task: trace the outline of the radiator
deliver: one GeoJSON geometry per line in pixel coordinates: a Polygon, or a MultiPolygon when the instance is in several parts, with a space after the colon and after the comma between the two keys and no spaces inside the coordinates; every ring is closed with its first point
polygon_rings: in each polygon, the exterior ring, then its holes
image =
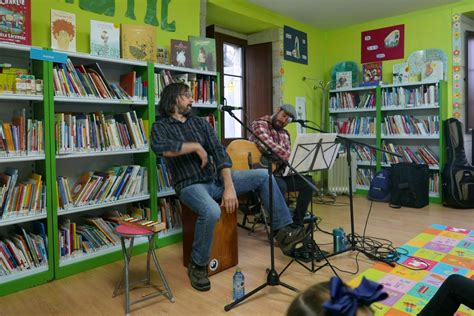
{"type": "MultiPolygon", "coordinates": [[[[341,194],[349,194],[349,170],[347,162],[347,153],[342,153],[338,155],[332,167],[328,173],[328,192],[332,193],[341,194]]],[[[356,169],[357,167],[356,156],[353,152],[351,155],[352,177],[352,191],[355,192],[356,178],[356,169]]]]}

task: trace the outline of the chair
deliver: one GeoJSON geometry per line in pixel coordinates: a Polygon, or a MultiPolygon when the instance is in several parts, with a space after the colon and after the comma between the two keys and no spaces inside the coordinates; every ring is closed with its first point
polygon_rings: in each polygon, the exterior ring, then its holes
{"type": "MultiPolygon", "coordinates": [[[[239,197],[239,208],[244,215],[242,222],[237,225],[243,228],[249,230],[249,234],[255,231],[256,224],[263,224],[268,238],[270,238],[270,233],[268,220],[268,216],[260,200],[258,193],[253,191],[239,197]],[[248,218],[253,215],[253,219],[251,222],[248,218]],[[252,225],[249,229],[247,222],[252,225]]],[[[243,139],[239,139],[231,142],[227,147],[227,152],[232,160],[233,166],[233,170],[252,170],[254,165],[258,164],[259,160],[262,155],[255,143],[243,139]]]]}

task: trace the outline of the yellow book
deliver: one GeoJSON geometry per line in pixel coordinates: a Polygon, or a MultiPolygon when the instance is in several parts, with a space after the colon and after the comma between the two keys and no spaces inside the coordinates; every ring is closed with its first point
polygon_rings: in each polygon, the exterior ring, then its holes
{"type": "Polygon", "coordinates": [[[156,27],[145,25],[125,24],[121,24],[121,48],[122,58],[134,60],[156,62],[156,37],[157,39],[156,27]]]}

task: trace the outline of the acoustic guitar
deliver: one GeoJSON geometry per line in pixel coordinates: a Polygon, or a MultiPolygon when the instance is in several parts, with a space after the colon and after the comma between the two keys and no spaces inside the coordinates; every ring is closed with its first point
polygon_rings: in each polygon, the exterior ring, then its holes
{"type": "MultiPolygon", "coordinates": [[[[233,163],[233,170],[245,170],[261,168],[267,168],[267,164],[268,160],[264,157],[259,149],[255,143],[247,140],[239,139],[231,142],[227,147],[227,151],[233,163]]],[[[276,169],[277,165],[274,163],[272,163],[272,172],[276,169]]]]}

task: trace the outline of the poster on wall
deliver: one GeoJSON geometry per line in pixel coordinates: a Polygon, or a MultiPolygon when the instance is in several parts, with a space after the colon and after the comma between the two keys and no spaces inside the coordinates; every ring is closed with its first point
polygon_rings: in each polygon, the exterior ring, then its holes
{"type": "Polygon", "coordinates": [[[27,0],[23,1],[2,1],[0,7],[0,41],[15,43],[16,44],[31,45],[31,0],[27,0]]]}
{"type": "Polygon", "coordinates": [[[286,60],[304,64],[308,64],[307,47],[307,34],[292,28],[285,25],[284,28],[284,59],[286,60]]]}
{"type": "Polygon", "coordinates": [[[405,58],[404,57],[404,24],[378,29],[366,31],[361,33],[361,63],[364,63],[405,58]]]}

